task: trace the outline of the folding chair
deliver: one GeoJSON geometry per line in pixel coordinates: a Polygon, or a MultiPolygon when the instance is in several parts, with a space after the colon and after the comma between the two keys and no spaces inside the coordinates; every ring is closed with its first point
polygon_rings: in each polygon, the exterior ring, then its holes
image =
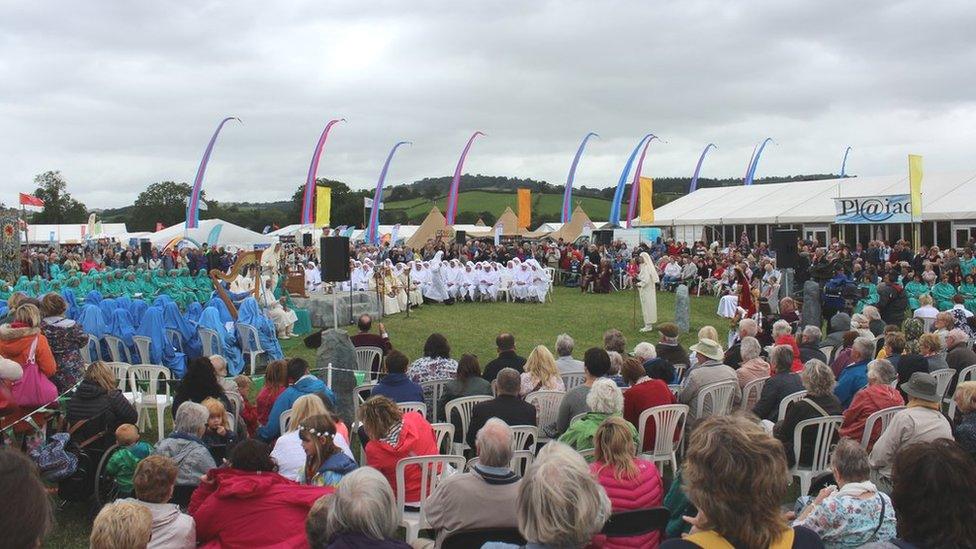
{"type": "Polygon", "coordinates": [[[197,328],[197,332],[200,339],[204,356],[211,356],[217,354],[224,355],[223,345],[221,339],[216,331],[201,326],[197,328]]]}
{"type": "Polygon", "coordinates": [[[454,442],[454,454],[461,455],[470,447],[465,443],[470,423],[472,410],[475,404],[493,399],[486,395],[477,395],[475,396],[463,397],[454,399],[446,403],[445,410],[445,420],[450,423],[455,413],[457,413],[460,419],[460,433],[461,442],[454,442]]]}
{"type": "MultiPolygon", "coordinates": [[[[546,426],[556,422],[559,406],[566,393],[562,391],[536,391],[526,395],[525,401],[536,406],[537,412],[537,425],[542,433],[546,426]]],[[[538,444],[547,443],[549,439],[543,435],[539,436],[538,444]]]]}
{"type": "Polygon", "coordinates": [[[765,383],[771,376],[767,376],[749,382],[743,387],[741,400],[739,410],[751,410],[761,396],[762,389],[765,383]]]}
{"type": "Polygon", "coordinates": [[[400,402],[396,404],[403,414],[411,411],[420,413],[422,415],[426,416],[426,404],[422,402],[400,402]]]}
{"type": "Polygon", "coordinates": [[[585,374],[581,373],[570,373],[568,374],[562,374],[561,376],[565,389],[567,392],[572,389],[585,383],[585,374]]]}
{"type": "Polygon", "coordinates": [[[894,415],[900,411],[907,408],[904,406],[893,406],[876,411],[869,415],[864,424],[864,429],[860,443],[862,448],[867,452],[871,443],[872,435],[876,423],[880,421],[881,427],[879,437],[884,433],[894,415]]]}
{"type": "Polygon", "coordinates": [[[151,361],[151,345],[152,339],[147,336],[142,336],[134,335],[133,339],[140,357],[140,364],[153,364],[151,361]]]}
{"type": "Polygon", "coordinates": [[[796,455],[797,463],[790,470],[790,476],[800,478],[800,495],[806,495],[809,491],[813,478],[829,471],[829,459],[834,437],[843,422],[843,416],[827,416],[804,420],[797,423],[794,433],[794,451],[796,455]],[[816,429],[816,435],[811,463],[809,466],[801,466],[799,462],[801,458],[802,436],[805,429],[816,429]]]}
{"type": "Polygon", "coordinates": [[[442,479],[463,469],[466,463],[463,457],[442,455],[422,456],[403,458],[397,463],[395,472],[396,484],[396,507],[400,524],[406,529],[405,540],[410,544],[418,538],[419,530],[428,526],[423,513],[423,504],[442,479]],[[416,467],[420,469],[420,485],[419,502],[406,502],[406,471],[407,467],[416,467]],[[419,507],[420,511],[409,511],[405,509],[407,503],[419,507]]]}
{"type": "Polygon", "coordinates": [[[778,411],[777,422],[781,422],[785,417],[788,407],[792,403],[804,398],[807,394],[807,390],[801,390],[785,396],[780,402],[778,411]]]}
{"type": "Polygon", "coordinates": [[[381,367],[382,355],[382,348],[371,346],[364,346],[354,348],[357,364],[357,369],[367,373],[367,378],[371,381],[377,379],[380,368],[374,373],[372,369],[374,363],[381,367]]]}
{"type": "Polygon", "coordinates": [[[110,335],[104,335],[103,339],[108,347],[110,352],[111,358],[113,362],[123,362],[131,364],[132,362],[131,354],[128,348],[120,338],[110,335]]]}
{"type": "Polygon", "coordinates": [[[690,409],[688,405],[678,404],[651,407],[645,410],[639,416],[638,423],[639,455],[654,462],[670,462],[672,469],[672,473],[677,473],[677,466],[676,449],[682,440],[685,422],[690,409]],[[653,421],[655,425],[655,433],[654,448],[643,448],[648,421],[653,421]]]}
{"type": "Polygon", "coordinates": [[[137,409],[139,418],[138,423],[144,426],[148,425],[148,417],[143,413],[148,410],[154,409],[156,413],[158,436],[158,442],[164,438],[164,409],[171,407],[173,403],[169,382],[171,378],[170,370],[166,367],[155,365],[133,365],[128,368],[130,384],[133,395],[133,404],[137,409]],[[165,391],[160,395],[159,388],[161,384],[165,391]],[[145,387],[140,389],[140,384],[145,387]]]}
{"type": "Polygon", "coordinates": [[[265,351],[261,345],[260,340],[260,336],[256,328],[247,324],[239,323],[236,327],[238,338],[238,342],[243,354],[248,356],[251,376],[255,375],[258,359],[265,351]]]}

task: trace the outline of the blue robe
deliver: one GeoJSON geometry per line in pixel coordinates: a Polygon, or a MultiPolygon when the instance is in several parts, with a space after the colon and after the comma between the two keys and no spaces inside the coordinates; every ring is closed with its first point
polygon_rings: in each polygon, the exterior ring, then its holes
{"type": "Polygon", "coordinates": [[[112,335],[121,339],[127,347],[130,355],[135,364],[140,363],[138,350],[132,338],[135,333],[135,328],[133,325],[131,315],[128,310],[122,309],[115,309],[108,323],[106,333],[112,335]]]}
{"type": "Polygon", "coordinates": [[[137,330],[149,305],[143,299],[133,299],[130,304],[129,309],[130,314],[133,321],[133,325],[137,330]]]}
{"type": "Polygon", "coordinates": [[[207,328],[216,332],[221,339],[223,350],[223,354],[228,366],[228,375],[235,376],[240,374],[244,367],[244,357],[238,345],[236,334],[227,330],[224,323],[221,321],[219,311],[214,307],[207,306],[201,313],[198,324],[201,327],[207,328]]]}
{"type": "Polygon", "coordinates": [[[90,290],[86,295],[84,302],[86,305],[89,304],[97,305],[98,303],[102,301],[102,296],[100,292],[96,290],[90,290]]]}
{"type": "Polygon", "coordinates": [[[198,323],[203,310],[203,306],[198,302],[191,302],[188,306],[186,312],[183,317],[192,324],[198,323]]]}
{"type": "Polygon", "coordinates": [[[178,379],[182,378],[185,372],[185,355],[176,351],[166,336],[162,307],[154,306],[148,308],[135,335],[147,336],[152,339],[149,363],[160,364],[170,369],[173,376],[178,379]]]}
{"type": "Polygon", "coordinates": [[[215,307],[219,312],[221,321],[226,323],[229,322],[233,322],[234,320],[229,311],[226,305],[220,297],[214,297],[207,303],[206,307],[215,307]]]}
{"type": "Polygon", "coordinates": [[[113,313],[116,308],[115,299],[111,298],[105,298],[98,303],[98,305],[102,311],[104,319],[108,322],[112,317],[113,313]]]}
{"type": "Polygon", "coordinates": [[[81,309],[77,321],[81,326],[84,332],[93,336],[100,341],[100,348],[96,353],[96,349],[88,349],[92,354],[93,359],[97,356],[110,357],[109,348],[106,342],[102,341],[102,337],[107,333],[108,324],[101,310],[97,304],[84,304],[81,309]]]}
{"type": "Polygon", "coordinates": [[[276,360],[284,358],[284,355],[276,335],[275,327],[271,319],[262,313],[258,306],[257,302],[253,297],[249,297],[242,302],[238,314],[237,323],[249,325],[257,329],[260,339],[261,346],[268,354],[271,360],[276,360]]]}
{"type": "Polygon", "coordinates": [[[62,290],[61,294],[68,306],[66,313],[67,317],[73,320],[77,320],[78,316],[80,313],[80,308],[77,304],[74,293],[69,290],[62,290]]]}
{"type": "Polygon", "coordinates": [[[163,317],[166,328],[175,330],[180,333],[183,344],[183,351],[189,360],[201,356],[203,352],[202,345],[195,327],[190,324],[180,313],[179,309],[175,302],[169,301],[163,307],[163,317]]]}

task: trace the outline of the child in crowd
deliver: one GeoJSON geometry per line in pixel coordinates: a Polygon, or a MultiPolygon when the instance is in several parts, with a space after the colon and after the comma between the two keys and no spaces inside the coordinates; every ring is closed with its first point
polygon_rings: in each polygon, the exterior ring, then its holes
{"type": "Polygon", "coordinates": [[[334,440],[336,433],[336,424],[329,415],[317,415],[310,417],[302,422],[299,427],[299,438],[307,456],[305,468],[299,473],[299,482],[306,485],[323,486],[336,486],[343,476],[356,469],[358,465],[337,447],[334,440]]]}
{"type": "Polygon", "coordinates": [[[220,464],[229,453],[231,448],[236,443],[236,435],[230,425],[226,408],[220,400],[211,397],[205,399],[201,404],[208,409],[209,417],[202,439],[217,464],[220,464]]]}
{"type": "Polygon", "coordinates": [[[244,404],[243,408],[240,412],[240,417],[245,423],[249,437],[254,437],[258,424],[258,413],[256,408],[251,402],[250,397],[252,389],[252,381],[250,377],[242,374],[234,378],[237,389],[242,398],[244,404]]]}
{"type": "Polygon", "coordinates": [[[133,489],[132,480],[136,467],[141,460],[153,453],[154,449],[152,445],[147,442],[140,440],[139,432],[135,425],[126,423],[119,426],[115,432],[116,441],[120,447],[109,459],[105,471],[114,478],[120,495],[124,497],[132,495],[133,489]]]}
{"type": "Polygon", "coordinates": [[[226,359],[220,355],[212,355],[209,358],[215,372],[216,377],[226,393],[231,393],[238,394],[239,391],[238,386],[234,379],[228,378],[228,371],[226,359]]]}

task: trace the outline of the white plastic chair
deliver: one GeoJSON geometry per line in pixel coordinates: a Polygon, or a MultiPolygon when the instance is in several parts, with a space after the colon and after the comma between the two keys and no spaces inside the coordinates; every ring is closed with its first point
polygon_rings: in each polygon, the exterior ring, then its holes
{"type": "Polygon", "coordinates": [[[241,416],[244,406],[244,398],[240,394],[232,392],[225,392],[225,395],[230,403],[232,409],[227,411],[233,416],[235,427],[241,423],[241,416]]]}
{"type": "Polygon", "coordinates": [[[248,355],[251,377],[255,374],[258,358],[266,352],[261,346],[259,333],[254,327],[240,322],[236,327],[238,342],[243,354],[248,355]]]}
{"type": "Polygon", "coordinates": [[[577,414],[573,416],[570,420],[569,425],[573,425],[572,424],[586,416],[587,412],[582,412],[584,413],[577,414]]]}
{"type": "Polygon", "coordinates": [[[514,452],[523,451],[529,451],[534,454],[536,447],[538,438],[539,428],[534,425],[515,425],[510,427],[513,436],[512,443],[512,448],[514,452]]]}
{"type": "Polygon", "coordinates": [[[128,370],[130,366],[129,364],[122,362],[106,362],[105,364],[111,369],[117,381],[117,388],[123,392],[127,399],[132,403],[134,399],[132,392],[125,392],[128,381],[128,370]]]}
{"type": "Polygon", "coordinates": [[[935,319],[934,317],[926,317],[922,318],[923,322],[923,333],[929,333],[932,331],[932,327],[934,323],[935,319]]]}
{"type": "Polygon", "coordinates": [[[142,336],[134,335],[133,340],[138,351],[140,359],[140,364],[153,364],[151,361],[151,347],[152,339],[147,336],[142,336]]]}
{"type": "Polygon", "coordinates": [[[198,335],[200,339],[204,356],[211,356],[217,354],[224,356],[223,345],[221,339],[216,331],[200,326],[197,329],[198,335]]]}
{"type": "Polygon", "coordinates": [[[90,334],[88,334],[88,342],[79,351],[86,366],[97,360],[101,360],[100,344],[97,338],[90,334]],[[91,352],[94,345],[94,356],[91,352]]]}
{"type": "Polygon", "coordinates": [[[829,345],[819,347],[819,350],[824,354],[827,359],[827,364],[832,363],[833,357],[833,353],[836,346],[829,345]]]}
{"type": "Polygon", "coordinates": [[[592,462],[595,456],[595,449],[592,448],[590,449],[579,450],[578,452],[588,463],[592,462]]]}
{"type": "Polygon", "coordinates": [[[937,391],[940,396],[940,400],[944,400],[946,394],[949,386],[956,373],[955,369],[949,368],[944,368],[930,373],[936,379],[937,385],[937,391]]]}
{"type": "Polygon", "coordinates": [[[355,347],[355,355],[357,363],[357,369],[368,373],[368,379],[373,380],[377,378],[378,373],[372,373],[372,366],[375,360],[381,365],[382,357],[382,349],[374,346],[365,346],[363,347],[355,347]]]}
{"type": "MultiPolygon", "coordinates": [[[[557,419],[559,406],[566,393],[562,391],[550,391],[545,390],[529,393],[525,398],[526,402],[535,406],[537,410],[537,425],[542,433],[546,426],[555,423],[557,419]]],[[[549,439],[542,434],[536,444],[546,443],[549,439]]]]}
{"type": "Polygon", "coordinates": [[[113,362],[123,362],[131,364],[132,361],[129,349],[121,339],[112,335],[104,335],[103,338],[109,349],[111,358],[113,362]]]}
{"type": "Polygon", "coordinates": [[[804,420],[797,423],[794,433],[794,452],[798,463],[790,471],[790,476],[800,478],[800,495],[806,495],[809,491],[813,478],[821,474],[829,471],[829,460],[835,434],[843,422],[843,416],[828,416],[804,420]],[[810,466],[800,466],[799,462],[802,445],[802,436],[805,429],[816,429],[816,434],[812,459],[810,466]]]}
{"type": "Polygon", "coordinates": [[[722,416],[731,414],[733,406],[733,401],[734,393],[738,388],[738,381],[729,380],[705,385],[700,389],[696,399],[696,413],[695,418],[700,420],[710,416],[722,416]],[[705,412],[705,403],[711,400],[711,410],[707,415],[705,412]]]}
{"type": "MultiPolygon", "coordinates": [[[[525,450],[519,450],[513,452],[512,460],[510,462],[510,467],[514,473],[520,476],[524,476],[525,472],[534,460],[535,456],[533,452],[525,450]]],[[[465,471],[470,471],[473,467],[479,463],[479,457],[473,457],[465,463],[465,471]]]]}
{"type": "Polygon", "coordinates": [[[764,384],[769,379],[769,375],[749,382],[742,388],[742,397],[739,409],[742,410],[751,410],[759,400],[764,384]]]}
{"type": "Polygon", "coordinates": [[[397,463],[395,472],[396,484],[396,504],[400,525],[406,529],[405,541],[410,544],[418,538],[419,530],[427,526],[423,513],[423,504],[442,479],[463,469],[466,463],[463,457],[447,455],[434,455],[403,458],[397,463]],[[406,502],[406,483],[405,472],[408,467],[416,467],[420,469],[420,499],[416,502],[406,502]],[[420,511],[405,511],[406,503],[419,507],[420,511]]]}
{"type": "Polygon", "coordinates": [[[290,422],[292,414],[292,410],[289,409],[281,413],[279,417],[279,433],[283,434],[286,432],[290,422]]]}
{"type": "Polygon", "coordinates": [[[438,405],[441,399],[445,386],[452,380],[432,380],[420,383],[425,395],[425,401],[428,394],[430,394],[431,412],[429,419],[430,422],[435,423],[440,421],[439,414],[438,405]]]}
{"type": "Polygon", "coordinates": [[[433,430],[438,452],[451,452],[453,448],[453,442],[455,430],[455,426],[450,423],[435,423],[431,425],[433,430]]]}
{"type": "Polygon", "coordinates": [[[684,380],[684,374],[688,367],[688,365],[684,364],[675,364],[674,366],[675,374],[679,384],[684,380]]]}
{"type": "Polygon", "coordinates": [[[497,293],[500,301],[501,294],[504,294],[507,302],[511,302],[512,300],[511,290],[512,280],[504,278],[500,278],[497,293]]]}
{"type": "Polygon", "coordinates": [[[472,410],[477,403],[484,402],[492,399],[492,397],[485,395],[477,395],[475,396],[463,397],[454,399],[446,403],[445,408],[445,420],[452,423],[452,419],[455,412],[459,415],[461,427],[460,432],[461,442],[457,442],[453,444],[454,453],[461,456],[465,450],[469,449],[466,440],[470,423],[472,410]]]}
{"type": "Polygon", "coordinates": [[[561,376],[566,392],[585,383],[585,374],[581,373],[571,373],[567,374],[562,374],[561,376]]]}
{"type": "Polygon", "coordinates": [[[807,394],[807,390],[801,390],[785,396],[779,404],[777,422],[780,422],[784,420],[789,404],[797,401],[805,397],[807,394]]]}
{"type": "Polygon", "coordinates": [[[133,403],[139,414],[139,424],[148,425],[148,417],[144,415],[145,411],[153,409],[156,411],[158,442],[164,438],[164,410],[172,406],[173,400],[170,394],[170,383],[171,377],[170,370],[166,367],[154,365],[132,365],[127,368],[133,397],[133,403]],[[163,387],[163,392],[161,395],[158,388],[161,383],[163,387]]]}
{"type": "Polygon", "coordinates": [[[877,422],[881,421],[881,432],[879,436],[884,433],[895,414],[900,411],[907,408],[904,406],[893,406],[876,411],[869,415],[864,424],[864,429],[860,443],[862,448],[867,452],[872,437],[872,433],[877,422]]]}
{"type": "MultiPolygon", "coordinates": [[[[959,370],[957,386],[958,388],[958,383],[962,383],[968,381],[973,381],[976,376],[976,365],[971,365],[959,370]]],[[[947,414],[951,420],[956,420],[955,416],[957,411],[954,395],[944,400],[948,401],[948,410],[947,414]]]]}
{"type": "Polygon", "coordinates": [[[365,402],[365,400],[369,398],[371,391],[377,384],[377,382],[368,382],[354,388],[353,395],[354,420],[358,420],[358,410],[360,405],[365,402]]]}
{"type": "Polygon", "coordinates": [[[673,474],[677,472],[677,466],[676,449],[679,445],[683,434],[686,417],[690,410],[689,406],[682,404],[674,404],[651,407],[643,411],[638,420],[638,433],[639,445],[638,454],[654,462],[670,462],[673,474]],[[656,429],[655,434],[654,447],[649,449],[643,447],[647,425],[648,421],[653,421],[656,429]]]}
{"type": "Polygon", "coordinates": [[[407,402],[401,402],[397,403],[398,408],[400,409],[402,413],[411,412],[409,411],[417,412],[426,417],[426,404],[423,402],[415,402],[409,401],[407,402]]]}

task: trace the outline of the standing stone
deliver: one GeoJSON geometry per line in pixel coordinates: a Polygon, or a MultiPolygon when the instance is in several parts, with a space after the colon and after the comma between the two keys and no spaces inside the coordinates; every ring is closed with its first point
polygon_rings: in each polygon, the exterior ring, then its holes
{"type": "Polygon", "coordinates": [[[682,332],[690,332],[690,300],[688,287],[684,284],[680,284],[675,293],[675,323],[682,332]]]}
{"type": "Polygon", "coordinates": [[[316,366],[318,377],[328,383],[327,367],[330,362],[333,368],[331,388],[336,396],[336,412],[348,426],[353,424],[353,391],[357,384],[353,370],[357,369],[354,347],[349,336],[344,330],[329,329],[322,332],[321,344],[316,353],[316,366]]]}
{"type": "Polygon", "coordinates": [[[809,280],[804,283],[803,290],[803,302],[800,326],[813,325],[818,326],[822,323],[821,292],[819,284],[813,280],[809,280]]]}
{"type": "Polygon", "coordinates": [[[781,271],[782,277],[779,295],[776,299],[781,299],[784,297],[791,297],[794,292],[794,288],[795,272],[793,268],[786,268],[781,271]]]}

